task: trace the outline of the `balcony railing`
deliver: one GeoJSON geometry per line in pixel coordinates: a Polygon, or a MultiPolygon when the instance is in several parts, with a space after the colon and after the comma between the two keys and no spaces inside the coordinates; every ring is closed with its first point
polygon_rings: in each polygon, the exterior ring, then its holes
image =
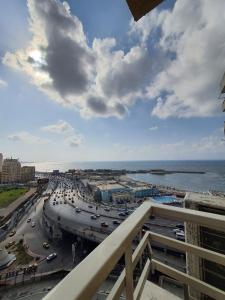
{"type": "Polygon", "coordinates": [[[144,288],[150,271],[156,270],[196,290],[200,293],[204,294],[214,299],[225,300],[225,292],[194,277],[180,271],[153,258],[152,255],[151,243],[156,242],[175,249],[195,255],[221,265],[225,266],[225,255],[205,249],[201,247],[176,240],[147,230],[143,235],[133,253],[134,243],[134,239],[143,232],[142,227],[151,215],[182,221],[186,221],[206,227],[225,232],[225,216],[186,209],[154,204],[149,201],[146,201],[114,231],[49,293],[44,300],[62,300],[60,299],[75,300],[92,299],[92,298],[113,269],[121,257],[125,256],[125,267],[112,288],[107,298],[108,300],[119,299],[121,295],[125,291],[127,300],[142,299],[142,293],[144,288]],[[145,263],[136,285],[134,287],[133,273],[135,268],[140,261],[144,258],[143,253],[145,253],[145,263]],[[148,255],[146,260],[146,251],[148,255]]]}

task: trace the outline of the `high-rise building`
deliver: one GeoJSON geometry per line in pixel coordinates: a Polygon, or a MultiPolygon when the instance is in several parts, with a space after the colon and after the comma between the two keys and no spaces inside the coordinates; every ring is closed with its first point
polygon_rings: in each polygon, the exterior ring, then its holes
{"type": "MultiPolygon", "coordinates": [[[[220,289],[225,291],[225,267],[211,261],[204,259],[192,254],[187,254],[187,271],[189,275],[197,278],[220,289]]],[[[225,254],[225,233],[221,231],[215,230],[202,226],[188,222],[186,222],[185,230],[186,234],[186,242],[213,251],[223,254],[225,254]]],[[[185,201],[185,208],[221,215],[225,215],[225,204],[224,197],[209,195],[211,194],[205,194],[195,193],[191,192],[186,194],[185,201]]],[[[190,293],[193,299],[198,299],[211,300],[212,298],[200,295],[200,293],[192,289],[191,288],[190,293]]]]}
{"type": "Polygon", "coordinates": [[[2,172],[3,158],[3,154],[1,152],[0,154],[0,172],[2,172]]]}
{"type": "Polygon", "coordinates": [[[1,178],[2,183],[7,183],[20,182],[21,180],[21,165],[18,159],[14,159],[10,158],[11,159],[4,159],[2,167],[2,180],[1,178]]]}
{"type": "Polygon", "coordinates": [[[34,181],[35,179],[35,167],[33,166],[23,166],[21,169],[21,182],[25,182],[34,181]]]}

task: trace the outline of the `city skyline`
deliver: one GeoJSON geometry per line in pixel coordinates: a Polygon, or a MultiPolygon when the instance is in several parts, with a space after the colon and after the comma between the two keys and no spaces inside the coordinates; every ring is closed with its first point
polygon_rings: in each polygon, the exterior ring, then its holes
{"type": "Polygon", "coordinates": [[[221,102],[218,98],[220,81],[225,70],[224,24],[225,16],[223,0],[210,1],[198,0],[190,6],[188,0],[166,1],[152,12],[141,19],[138,23],[134,22],[125,1],[81,1],[68,1],[42,0],[37,2],[32,0],[8,1],[2,0],[0,14],[1,41],[0,46],[0,97],[1,101],[0,120],[0,133],[1,151],[5,157],[19,157],[21,161],[102,161],[125,160],[225,159],[225,143],[223,139],[223,127],[224,117],[221,112],[221,102]]]}

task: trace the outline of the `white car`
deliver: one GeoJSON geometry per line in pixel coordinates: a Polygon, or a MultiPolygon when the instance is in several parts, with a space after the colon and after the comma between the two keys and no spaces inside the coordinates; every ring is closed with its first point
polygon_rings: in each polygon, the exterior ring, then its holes
{"type": "Polygon", "coordinates": [[[36,223],[34,222],[32,222],[31,225],[31,227],[35,227],[36,223]]]}
{"type": "Polygon", "coordinates": [[[175,234],[181,231],[181,229],[177,228],[175,229],[173,229],[173,233],[175,233],[175,234]]]}

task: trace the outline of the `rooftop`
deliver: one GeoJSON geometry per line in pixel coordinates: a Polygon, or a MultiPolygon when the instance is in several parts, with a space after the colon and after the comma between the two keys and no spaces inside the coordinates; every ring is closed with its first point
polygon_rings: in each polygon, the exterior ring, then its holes
{"type": "Polygon", "coordinates": [[[187,192],[185,198],[185,202],[195,202],[201,205],[205,205],[213,207],[225,209],[225,197],[212,195],[211,194],[207,194],[192,192],[187,192]]]}

